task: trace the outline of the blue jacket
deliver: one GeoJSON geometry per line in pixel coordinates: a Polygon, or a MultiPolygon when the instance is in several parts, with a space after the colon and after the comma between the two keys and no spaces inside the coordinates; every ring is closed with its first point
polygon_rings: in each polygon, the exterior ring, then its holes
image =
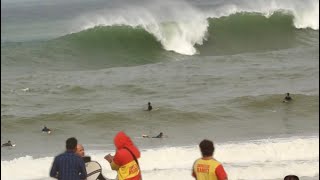
{"type": "Polygon", "coordinates": [[[60,180],[82,180],[86,178],[87,176],[86,167],[85,169],[85,164],[81,157],[77,155],[72,151],[66,151],[66,152],[59,155],[55,157],[50,173],[50,176],[56,178],[60,180]]]}

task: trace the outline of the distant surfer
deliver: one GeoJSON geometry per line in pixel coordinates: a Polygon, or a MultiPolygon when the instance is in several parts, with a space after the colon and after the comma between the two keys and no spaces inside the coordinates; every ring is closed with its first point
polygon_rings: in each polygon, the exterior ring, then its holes
{"type": "MultiPolygon", "coordinates": [[[[159,132],[161,133],[156,136],[151,137],[153,138],[163,138],[163,132],[159,132]]],[[[142,135],[143,138],[151,138],[147,135],[142,135]]]]}
{"type": "Polygon", "coordinates": [[[152,106],[150,102],[148,102],[148,109],[146,110],[151,111],[152,110],[152,106]]]}
{"type": "Polygon", "coordinates": [[[13,145],[10,140],[6,143],[2,144],[2,147],[13,147],[13,145]]]}
{"type": "Polygon", "coordinates": [[[153,138],[162,138],[163,137],[163,133],[161,131],[160,134],[156,136],[152,137],[153,138]]]}
{"type": "Polygon", "coordinates": [[[45,132],[49,134],[51,133],[51,130],[45,126],[44,127],[42,130],[42,132],[45,132]]]}
{"type": "Polygon", "coordinates": [[[286,93],[286,95],[283,101],[284,102],[288,102],[292,100],[292,98],[291,98],[289,93],[286,93]]]}

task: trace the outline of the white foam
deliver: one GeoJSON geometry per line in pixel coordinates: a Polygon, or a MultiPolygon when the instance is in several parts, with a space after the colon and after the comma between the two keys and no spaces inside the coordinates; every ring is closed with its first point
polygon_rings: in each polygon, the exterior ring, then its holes
{"type": "MultiPolygon", "coordinates": [[[[319,175],[319,137],[292,137],[294,138],[280,139],[282,138],[240,142],[231,142],[223,144],[216,144],[216,149],[215,158],[223,164],[227,172],[230,179],[269,179],[282,178],[287,174],[296,174],[300,176],[314,177],[319,175]]],[[[142,169],[144,179],[161,180],[161,179],[174,180],[180,179],[191,180],[191,167],[195,159],[201,156],[197,146],[192,146],[188,147],[166,147],[155,149],[148,149],[142,150],[142,157],[138,160],[142,169]]],[[[1,178],[6,179],[34,179],[47,178],[50,170],[53,157],[49,157],[34,159],[29,156],[25,156],[9,161],[1,161],[1,178]]],[[[108,163],[102,158],[109,153],[113,153],[113,150],[99,151],[92,149],[87,149],[86,152],[94,160],[98,161],[103,166],[103,174],[110,178],[116,177],[116,172],[112,171],[108,163]]]]}
{"type": "MultiPolygon", "coordinates": [[[[194,45],[198,44],[201,45],[205,39],[208,25],[206,18],[197,10],[186,3],[182,2],[176,3],[177,4],[162,2],[154,2],[150,7],[142,7],[132,6],[114,10],[111,12],[107,10],[98,12],[80,17],[80,30],[83,30],[98,26],[126,25],[134,27],[143,27],[146,31],[155,36],[158,41],[163,45],[163,48],[169,51],[174,51],[181,54],[192,55],[197,52],[194,45]],[[177,11],[176,6],[184,10],[182,11],[177,11]],[[165,15],[161,10],[165,10],[165,15]]],[[[79,31],[79,27],[77,27],[75,31],[79,31]]]]}
{"type": "Polygon", "coordinates": [[[30,90],[29,88],[20,89],[23,91],[26,92],[30,90]]]}
{"type": "Polygon", "coordinates": [[[295,0],[278,0],[264,1],[262,0],[258,1],[244,0],[237,4],[228,4],[224,5],[217,9],[207,14],[208,17],[213,17],[217,18],[223,16],[228,16],[235,13],[240,12],[256,12],[264,14],[266,17],[270,17],[274,12],[279,11],[283,11],[291,14],[295,17],[293,18],[295,28],[310,28],[315,30],[319,29],[319,0],[307,0],[303,1],[295,0]]]}
{"type": "Polygon", "coordinates": [[[239,12],[256,12],[263,13],[267,17],[279,10],[287,11],[294,15],[294,26],[297,28],[311,28],[315,30],[319,30],[319,1],[315,0],[307,0],[302,2],[297,0],[288,0],[258,1],[244,0],[237,4],[229,2],[219,6],[214,6],[211,11],[202,11],[195,7],[184,1],[154,1],[146,2],[143,7],[130,5],[119,8],[107,9],[97,11],[89,14],[85,14],[75,21],[73,33],[98,26],[126,25],[134,27],[141,26],[148,32],[155,36],[162,45],[164,49],[187,55],[192,55],[197,53],[195,46],[196,44],[201,45],[206,40],[207,36],[208,23],[207,18],[218,18],[222,16],[227,16],[239,12]]]}

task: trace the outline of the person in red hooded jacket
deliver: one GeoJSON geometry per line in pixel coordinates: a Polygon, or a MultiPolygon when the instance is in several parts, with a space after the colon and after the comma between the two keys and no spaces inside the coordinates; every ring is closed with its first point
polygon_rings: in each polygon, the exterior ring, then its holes
{"type": "Polygon", "coordinates": [[[120,131],[116,135],[114,139],[114,144],[116,148],[116,152],[114,156],[113,156],[109,154],[104,157],[110,164],[112,170],[116,170],[118,175],[118,179],[121,180],[141,180],[141,173],[138,161],[137,159],[140,158],[140,153],[139,149],[135,146],[129,136],[127,136],[124,132],[120,131]]]}

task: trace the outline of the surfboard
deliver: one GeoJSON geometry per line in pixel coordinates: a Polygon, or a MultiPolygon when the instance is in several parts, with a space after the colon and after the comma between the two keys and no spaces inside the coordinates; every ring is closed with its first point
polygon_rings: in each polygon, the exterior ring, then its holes
{"type": "MultiPolygon", "coordinates": [[[[157,138],[155,137],[151,137],[148,135],[144,134],[143,133],[142,138],[157,138]]],[[[158,139],[164,138],[168,138],[168,135],[164,135],[160,138],[158,139]]]]}
{"type": "MultiPolygon", "coordinates": [[[[151,111],[155,111],[159,110],[159,108],[155,108],[151,110],[150,111],[151,112],[151,111]]],[[[148,111],[150,110],[148,110],[149,109],[144,109],[144,111],[148,111]]]]}
{"type": "Polygon", "coordinates": [[[12,146],[1,145],[1,147],[15,147],[17,145],[15,144],[10,145],[12,146]]]}
{"type": "Polygon", "coordinates": [[[117,180],[117,178],[115,179],[111,178],[113,179],[108,178],[104,176],[103,177],[101,165],[96,161],[90,161],[85,163],[87,174],[87,179],[85,180],[98,180],[102,179],[109,180],[117,180]]]}
{"type": "Polygon", "coordinates": [[[102,171],[101,165],[97,162],[95,161],[92,161],[85,163],[87,174],[87,180],[96,180],[101,173],[102,171]]]}
{"type": "Polygon", "coordinates": [[[47,131],[42,131],[42,133],[44,133],[51,134],[51,130],[47,131]]]}

